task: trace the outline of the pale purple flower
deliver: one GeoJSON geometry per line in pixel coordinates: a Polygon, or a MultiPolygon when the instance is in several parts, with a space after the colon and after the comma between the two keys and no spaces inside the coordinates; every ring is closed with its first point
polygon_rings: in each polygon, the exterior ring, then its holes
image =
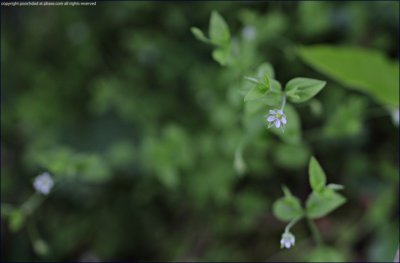
{"type": "Polygon", "coordinates": [[[285,248],[289,249],[290,247],[295,245],[295,238],[293,234],[289,232],[286,232],[282,234],[282,237],[280,242],[281,244],[281,248],[285,248]]]}
{"type": "Polygon", "coordinates": [[[269,122],[268,128],[270,128],[273,126],[277,127],[275,128],[281,128],[283,132],[284,130],[284,128],[287,122],[286,115],[282,112],[284,111],[280,109],[278,110],[270,110],[268,115],[266,117],[268,124],[269,122]]]}
{"type": "Polygon", "coordinates": [[[34,179],[33,185],[36,191],[42,194],[47,195],[49,194],[51,189],[54,185],[53,179],[49,173],[46,172],[39,175],[34,179]]]}

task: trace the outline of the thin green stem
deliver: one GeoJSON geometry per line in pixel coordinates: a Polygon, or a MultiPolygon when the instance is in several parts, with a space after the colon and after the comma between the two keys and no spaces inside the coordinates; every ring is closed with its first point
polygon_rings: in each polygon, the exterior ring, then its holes
{"type": "Polygon", "coordinates": [[[292,227],[303,217],[301,216],[294,218],[285,228],[285,233],[289,232],[291,227],[292,227]]]}
{"type": "Polygon", "coordinates": [[[29,215],[41,204],[44,199],[44,198],[37,193],[33,193],[21,206],[21,210],[25,215],[29,215]]]}
{"type": "Polygon", "coordinates": [[[282,98],[282,102],[280,110],[283,110],[285,106],[286,102],[286,95],[284,94],[282,98]]]}
{"type": "Polygon", "coordinates": [[[312,233],[314,239],[318,247],[323,245],[323,241],[319,231],[314,222],[314,221],[307,217],[307,222],[309,226],[312,233]]]}

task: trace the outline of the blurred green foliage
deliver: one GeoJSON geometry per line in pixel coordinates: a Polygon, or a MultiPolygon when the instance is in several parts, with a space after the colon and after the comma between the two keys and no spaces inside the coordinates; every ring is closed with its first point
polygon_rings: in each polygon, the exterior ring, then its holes
{"type": "Polygon", "coordinates": [[[233,3],[223,2],[170,3],[142,2],[98,2],[95,7],[1,7],[1,142],[2,260],[15,261],[42,260],[97,260],[261,261],[336,261],[369,260],[392,261],[399,242],[398,191],[398,128],[385,107],[398,108],[398,62],[399,2],[317,2],[298,2],[233,3]],[[279,240],[284,224],[272,216],[272,202],[281,196],[281,185],[287,185],[303,204],[310,190],[306,171],[311,154],[323,164],[328,181],[345,185],[344,195],[348,202],[340,209],[316,222],[326,241],[325,247],[315,247],[304,224],[296,225],[296,245],[288,251],[279,251],[279,240]],[[325,88],[308,104],[287,105],[288,122],[285,132],[265,129],[266,108],[254,103],[243,103],[243,97],[253,86],[245,77],[258,77],[260,71],[269,73],[271,88],[275,79],[285,83],[297,76],[328,80],[325,88]],[[25,220],[18,208],[33,192],[32,179],[42,171],[49,171],[55,178],[56,186],[40,207],[25,220]],[[216,31],[210,30],[207,36],[194,28],[207,30],[210,15],[216,31]],[[192,32],[201,40],[214,42],[211,47],[194,39],[192,32]],[[228,28],[213,11],[218,11],[226,21],[228,28]],[[221,67],[213,58],[223,65],[236,64],[234,68],[221,67]]]}

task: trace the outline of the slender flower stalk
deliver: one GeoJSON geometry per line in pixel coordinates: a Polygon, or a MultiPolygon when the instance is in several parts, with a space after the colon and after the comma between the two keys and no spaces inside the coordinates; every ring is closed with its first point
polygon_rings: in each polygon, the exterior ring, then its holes
{"type": "Polygon", "coordinates": [[[309,226],[312,233],[314,239],[317,245],[319,246],[323,245],[323,241],[320,234],[318,229],[313,221],[309,218],[307,218],[307,222],[309,226]]]}
{"type": "Polygon", "coordinates": [[[282,102],[280,110],[282,110],[282,112],[284,108],[286,103],[286,95],[283,95],[282,100],[282,102]]]}

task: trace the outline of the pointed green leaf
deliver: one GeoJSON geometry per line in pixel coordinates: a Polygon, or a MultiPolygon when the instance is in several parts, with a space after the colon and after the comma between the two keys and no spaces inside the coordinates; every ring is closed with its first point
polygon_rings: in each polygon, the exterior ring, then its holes
{"type": "Polygon", "coordinates": [[[218,62],[220,65],[225,66],[228,64],[229,64],[230,58],[230,49],[228,48],[217,48],[219,49],[215,49],[212,53],[212,56],[214,60],[218,62]]]}
{"type": "Polygon", "coordinates": [[[268,75],[269,74],[265,74],[263,77],[263,83],[262,81],[264,88],[265,86],[265,90],[269,90],[270,88],[270,79],[268,75]]]}
{"type": "Polygon", "coordinates": [[[274,69],[270,63],[264,63],[260,65],[257,70],[257,76],[258,78],[262,78],[263,76],[268,75],[270,79],[274,79],[275,77],[274,69]]]}
{"type": "Polygon", "coordinates": [[[266,92],[263,92],[261,88],[259,87],[262,85],[255,85],[254,87],[250,89],[250,90],[246,95],[244,98],[244,101],[247,102],[247,101],[259,99],[265,96],[266,92]]]}
{"type": "Polygon", "coordinates": [[[192,26],[191,31],[195,37],[197,39],[201,41],[206,43],[210,43],[210,41],[199,28],[193,27],[192,26]]]}
{"type": "Polygon", "coordinates": [[[218,12],[214,11],[213,11],[211,15],[209,27],[209,37],[212,43],[213,43],[220,46],[225,47],[229,44],[230,40],[230,34],[229,29],[227,24],[220,14],[218,12]]]}
{"type": "Polygon", "coordinates": [[[308,217],[312,219],[319,218],[324,216],[328,214],[340,206],[345,203],[346,199],[341,195],[337,193],[333,190],[326,187],[322,192],[313,192],[308,198],[306,202],[306,212],[308,217]]]}
{"type": "Polygon", "coordinates": [[[298,198],[293,196],[287,188],[285,187],[284,189],[285,197],[280,198],[274,202],[273,207],[273,212],[274,216],[283,221],[289,221],[293,219],[303,215],[303,210],[301,206],[300,202],[298,198]]]}
{"type": "Polygon", "coordinates": [[[325,45],[314,45],[316,46],[302,47],[298,48],[298,53],[303,60],[317,70],[323,73],[342,84],[346,87],[364,92],[372,97],[378,102],[384,105],[399,107],[399,65],[398,61],[393,61],[387,58],[382,51],[357,47],[343,46],[342,47],[325,45]]]}
{"type": "Polygon", "coordinates": [[[331,183],[326,186],[326,187],[333,190],[343,190],[344,188],[344,186],[339,184],[337,184],[331,183]]]}
{"type": "Polygon", "coordinates": [[[310,99],[316,95],[326,84],[326,82],[324,81],[314,79],[306,78],[295,78],[293,79],[292,79],[286,84],[285,91],[289,100],[294,103],[299,103],[304,102],[310,99]]]}
{"type": "Polygon", "coordinates": [[[316,157],[311,157],[309,165],[309,181],[311,186],[313,190],[318,192],[323,190],[325,186],[326,182],[326,176],[323,170],[318,162],[315,158],[316,157]]]}
{"type": "Polygon", "coordinates": [[[294,197],[293,196],[293,195],[289,189],[290,188],[288,188],[285,186],[283,186],[282,189],[283,192],[285,197],[290,198],[294,197]]]}
{"type": "Polygon", "coordinates": [[[276,80],[272,79],[271,78],[270,85],[270,89],[273,91],[281,92],[282,88],[280,82],[276,80]]]}
{"type": "Polygon", "coordinates": [[[258,79],[250,77],[245,77],[246,80],[248,80],[253,83],[257,84],[261,84],[263,83],[258,80],[258,79]]]}

